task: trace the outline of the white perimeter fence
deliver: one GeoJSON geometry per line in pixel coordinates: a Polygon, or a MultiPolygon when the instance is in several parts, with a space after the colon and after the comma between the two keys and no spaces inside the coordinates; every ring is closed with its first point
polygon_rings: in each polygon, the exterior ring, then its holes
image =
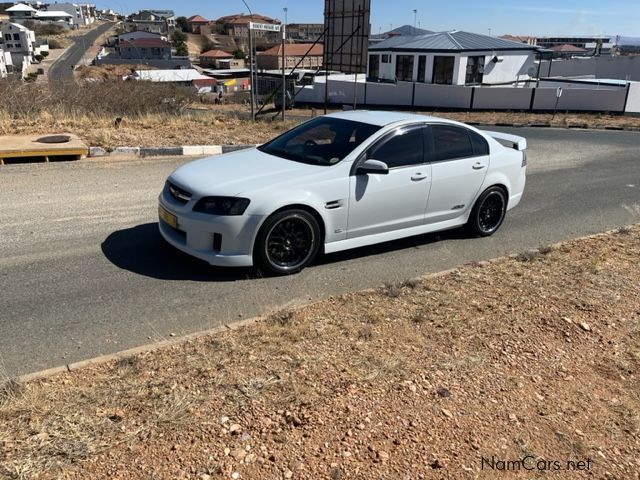
{"type": "MultiPolygon", "coordinates": [[[[556,109],[560,111],[589,111],[640,114],[640,82],[630,82],[617,87],[604,89],[595,87],[564,88],[559,99],[556,88],[535,87],[531,88],[450,86],[407,82],[387,83],[360,82],[356,85],[354,81],[328,79],[328,100],[329,104],[354,105],[354,92],[357,106],[380,106],[413,107],[478,110],[505,110],[548,111],[556,109]]],[[[298,87],[295,100],[299,103],[324,104],[325,92],[325,83],[317,82],[310,86],[298,87]]]]}

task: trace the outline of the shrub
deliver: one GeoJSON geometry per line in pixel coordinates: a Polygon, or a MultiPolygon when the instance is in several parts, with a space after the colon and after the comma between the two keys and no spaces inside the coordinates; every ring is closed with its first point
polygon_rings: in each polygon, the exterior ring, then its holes
{"type": "Polygon", "coordinates": [[[45,58],[49,56],[49,51],[43,51],[39,54],[44,58],[45,58]]]}
{"type": "Polygon", "coordinates": [[[64,47],[61,41],[57,39],[53,38],[49,38],[48,40],[49,48],[52,49],[60,49],[64,48],[64,47]]]}
{"type": "Polygon", "coordinates": [[[34,58],[37,62],[41,62],[42,61],[44,57],[40,54],[36,54],[34,57],[34,58]]]}

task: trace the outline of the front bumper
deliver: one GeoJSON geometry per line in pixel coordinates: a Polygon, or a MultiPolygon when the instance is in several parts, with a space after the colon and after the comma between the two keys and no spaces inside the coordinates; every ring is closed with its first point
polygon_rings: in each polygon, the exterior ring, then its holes
{"type": "Polygon", "coordinates": [[[249,215],[233,216],[216,216],[192,212],[193,205],[191,201],[184,205],[178,205],[163,198],[164,192],[159,197],[159,206],[176,217],[178,225],[174,228],[159,218],[159,230],[163,238],[174,247],[192,256],[205,261],[214,266],[233,267],[248,267],[253,265],[253,245],[262,217],[249,215]]]}

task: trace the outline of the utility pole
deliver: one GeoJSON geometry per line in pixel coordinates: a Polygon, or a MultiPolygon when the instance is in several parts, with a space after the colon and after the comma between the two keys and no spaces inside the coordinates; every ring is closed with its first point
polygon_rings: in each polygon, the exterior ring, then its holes
{"type": "Polygon", "coordinates": [[[417,22],[417,9],[415,9],[413,10],[414,18],[414,29],[416,28],[417,22]]]}
{"type": "MultiPolygon", "coordinates": [[[[250,67],[250,89],[251,109],[251,113],[252,121],[255,121],[255,104],[254,97],[255,99],[254,80],[254,54],[253,45],[252,26],[252,22],[248,23],[249,44],[250,54],[249,53],[250,67]]],[[[253,16],[252,12],[246,0],[242,0],[248,11],[251,17],[253,16]]]]}
{"type": "Polygon", "coordinates": [[[282,98],[282,121],[285,122],[286,100],[286,62],[285,50],[286,40],[286,35],[287,9],[286,7],[283,9],[285,13],[285,23],[282,27],[282,71],[282,92],[281,90],[282,98]]]}

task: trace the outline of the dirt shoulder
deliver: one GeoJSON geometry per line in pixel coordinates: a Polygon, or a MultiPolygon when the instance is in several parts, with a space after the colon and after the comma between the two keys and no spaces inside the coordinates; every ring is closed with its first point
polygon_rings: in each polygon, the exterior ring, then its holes
{"type": "Polygon", "coordinates": [[[545,474],[554,478],[637,478],[640,467],[639,371],[640,365],[640,226],[605,235],[524,253],[515,258],[465,266],[444,275],[341,296],[303,308],[277,312],[249,326],[126,359],[22,385],[7,383],[0,398],[0,474],[13,478],[216,478],[281,479],[528,478],[545,474]]]}
{"type": "MultiPolygon", "coordinates": [[[[115,116],[89,115],[63,116],[45,113],[24,118],[13,118],[0,112],[0,135],[70,133],[77,135],[91,145],[109,149],[121,146],[161,147],[193,145],[234,144],[251,144],[264,142],[281,132],[317,114],[323,113],[321,109],[296,109],[290,113],[291,117],[286,122],[265,120],[254,123],[247,120],[249,113],[248,108],[230,105],[198,105],[199,112],[190,114],[130,116],[122,115],[123,121],[116,126],[115,116]]],[[[640,129],[640,117],[576,114],[559,114],[554,117],[550,114],[532,114],[513,112],[447,112],[425,111],[420,113],[434,115],[459,121],[486,124],[545,125],[564,128],[573,127],[640,129]]],[[[98,68],[81,68],[79,75],[103,79],[121,77],[124,73],[121,68],[98,68]]],[[[266,116],[271,119],[273,113],[266,116]]]]}

